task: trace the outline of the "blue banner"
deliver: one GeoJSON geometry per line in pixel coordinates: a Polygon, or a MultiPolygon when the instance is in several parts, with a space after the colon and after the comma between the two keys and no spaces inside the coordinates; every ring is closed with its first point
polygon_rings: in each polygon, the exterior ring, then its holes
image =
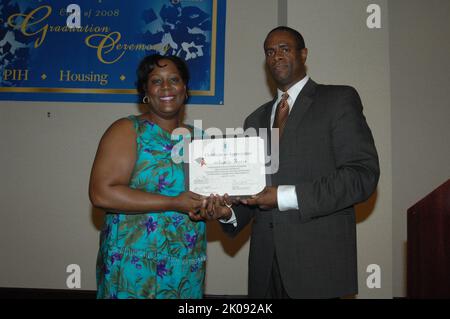
{"type": "Polygon", "coordinates": [[[0,72],[1,76],[0,100],[72,101],[91,102],[139,102],[135,84],[137,66],[143,57],[150,54],[175,55],[185,59],[190,72],[189,93],[189,104],[223,104],[224,86],[224,49],[226,0],[27,0],[1,0],[0,11],[0,72]],[[68,6],[75,3],[75,9],[68,6]]]}

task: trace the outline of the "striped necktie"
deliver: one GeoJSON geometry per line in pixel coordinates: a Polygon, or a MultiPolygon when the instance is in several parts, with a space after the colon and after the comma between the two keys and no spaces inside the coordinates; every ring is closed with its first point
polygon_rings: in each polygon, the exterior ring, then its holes
{"type": "Polygon", "coordinates": [[[273,127],[274,128],[278,128],[279,130],[279,137],[281,138],[284,129],[289,113],[289,107],[287,99],[288,100],[289,96],[287,92],[283,93],[283,94],[281,99],[277,106],[275,116],[273,127]]]}

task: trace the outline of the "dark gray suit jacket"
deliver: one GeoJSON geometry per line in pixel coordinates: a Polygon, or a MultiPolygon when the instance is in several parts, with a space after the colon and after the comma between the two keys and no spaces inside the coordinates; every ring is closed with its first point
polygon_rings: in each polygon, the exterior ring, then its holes
{"type": "MultiPolygon", "coordinates": [[[[367,199],[375,191],[379,176],[379,164],[373,137],[364,117],[360,97],[354,88],[346,86],[319,85],[310,79],[306,84],[297,98],[288,118],[280,144],[280,164],[278,172],[271,176],[272,185],[296,185],[299,210],[281,212],[277,210],[265,211],[240,205],[233,207],[237,217],[237,227],[227,224],[222,225],[225,232],[234,235],[253,219],[249,258],[249,298],[263,298],[267,292],[274,252],[277,256],[281,275],[286,292],[293,298],[330,298],[354,294],[358,292],[357,277],[356,229],[354,205],[367,199]]],[[[244,128],[269,128],[273,100],[261,106],[245,120],[244,128]]]]}

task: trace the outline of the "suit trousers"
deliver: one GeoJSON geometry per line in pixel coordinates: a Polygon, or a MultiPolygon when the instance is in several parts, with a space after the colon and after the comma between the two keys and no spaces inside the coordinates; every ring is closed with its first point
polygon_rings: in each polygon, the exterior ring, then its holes
{"type": "Polygon", "coordinates": [[[285,289],[283,284],[282,279],[279,268],[277,257],[275,252],[273,256],[271,275],[269,282],[269,285],[265,298],[270,299],[291,299],[287,293],[285,289]]]}

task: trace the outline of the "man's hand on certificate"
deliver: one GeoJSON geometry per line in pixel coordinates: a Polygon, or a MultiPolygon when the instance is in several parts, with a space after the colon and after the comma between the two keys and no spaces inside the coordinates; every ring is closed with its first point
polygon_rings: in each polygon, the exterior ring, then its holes
{"type": "Polygon", "coordinates": [[[277,187],[275,186],[266,186],[263,191],[255,195],[251,196],[251,198],[241,200],[242,203],[246,205],[255,206],[259,206],[259,208],[265,210],[269,210],[278,207],[277,198],[277,187]]]}

